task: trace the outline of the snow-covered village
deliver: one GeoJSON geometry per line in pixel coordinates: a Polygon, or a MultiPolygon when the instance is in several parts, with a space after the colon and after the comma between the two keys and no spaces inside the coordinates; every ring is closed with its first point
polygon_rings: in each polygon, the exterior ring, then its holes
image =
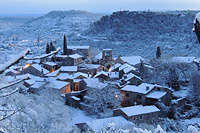
{"type": "Polygon", "coordinates": [[[42,132],[57,133],[67,132],[76,133],[154,133],[179,132],[188,133],[200,133],[200,81],[200,13],[198,10],[164,11],[130,11],[129,10],[118,11],[109,13],[93,13],[81,10],[54,11],[41,15],[28,15],[14,16],[0,15],[0,132],[5,133],[17,132],[22,133],[42,132]]]}

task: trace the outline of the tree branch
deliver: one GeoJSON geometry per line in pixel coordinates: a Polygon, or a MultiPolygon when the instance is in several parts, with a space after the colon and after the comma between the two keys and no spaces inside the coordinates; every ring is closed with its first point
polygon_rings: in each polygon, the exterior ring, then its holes
{"type": "Polygon", "coordinates": [[[25,106],[17,110],[14,110],[11,114],[3,116],[2,117],[1,119],[0,117],[0,121],[2,121],[10,117],[16,113],[20,112],[21,111],[27,107],[32,101],[29,101],[25,106]]]}

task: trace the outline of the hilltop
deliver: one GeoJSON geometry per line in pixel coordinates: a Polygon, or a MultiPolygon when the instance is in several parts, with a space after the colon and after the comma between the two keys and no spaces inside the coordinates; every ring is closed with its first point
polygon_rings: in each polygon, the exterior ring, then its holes
{"type": "Polygon", "coordinates": [[[162,54],[169,55],[190,55],[197,56],[198,52],[199,45],[196,37],[192,30],[193,26],[193,21],[197,12],[193,11],[184,11],[162,12],[154,12],[148,11],[150,12],[126,11],[118,11],[120,12],[115,12],[111,15],[104,16],[98,21],[92,24],[88,30],[83,33],[83,35],[92,40],[92,38],[102,38],[100,47],[105,47],[104,43],[105,44],[110,44],[106,47],[112,48],[114,52],[119,54],[126,55],[140,55],[144,57],[150,58],[155,57],[156,45],[161,47],[162,54]],[[119,51],[119,45],[121,48],[119,51]]]}

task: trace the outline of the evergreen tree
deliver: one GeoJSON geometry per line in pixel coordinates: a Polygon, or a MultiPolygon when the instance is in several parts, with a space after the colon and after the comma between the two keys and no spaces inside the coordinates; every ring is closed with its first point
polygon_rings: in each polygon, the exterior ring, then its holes
{"type": "Polygon", "coordinates": [[[158,58],[156,59],[161,58],[161,51],[159,46],[158,45],[156,53],[156,58],[158,58]]]}
{"type": "Polygon", "coordinates": [[[48,43],[47,41],[46,48],[46,54],[50,53],[50,48],[48,43]]]}
{"type": "Polygon", "coordinates": [[[64,34],[63,47],[63,53],[64,55],[68,55],[67,50],[67,45],[66,36],[64,34]]]}
{"type": "Polygon", "coordinates": [[[50,52],[53,51],[57,50],[56,49],[51,40],[50,45],[50,52]]]}

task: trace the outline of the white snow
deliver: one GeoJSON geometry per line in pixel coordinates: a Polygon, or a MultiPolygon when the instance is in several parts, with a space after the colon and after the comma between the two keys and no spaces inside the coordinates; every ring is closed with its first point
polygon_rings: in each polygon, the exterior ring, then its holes
{"type": "Polygon", "coordinates": [[[89,49],[91,47],[89,46],[67,46],[68,49],[74,49],[72,50],[83,49],[89,49]]]}
{"type": "Polygon", "coordinates": [[[172,62],[185,63],[193,63],[195,58],[196,57],[173,57],[172,60],[172,62]]]}
{"type": "Polygon", "coordinates": [[[77,101],[80,101],[80,98],[73,96],[71,98],[77,101]]]}
{"type": "Polygon", "coordinates": [[[131,79],[131,78],[135,77],[140,80],[142,81],[142,79],[136,75],[132,73],[130,73],[126,76],[128,77],[124,80],[127,81],[131,79]]]}
{"type": "Polygon", "coordinates": [[[47,74],[49,71],[41,66],[42,65],[36,64],[32,64],[31,66],[38,70],[38,71],[42,72],[43,70],[43,74],[47,74]]]}
{"type": "Polygon", "coordinates": [[[78,54],[72,54],[74,55],[70,55],[68,56],[74,59],[82,58],[82,56],[78,54]]]}
{"type": "Polygon", "coordinates": [[[35,81],[34,79],[30,79],[28,80],[24,80],[24,82],[30,85],[32,85],[36,82],[35,81]]]}
{"type": "Polygon", "coordinates": [[[77,72],[77,66],[63,66],[59,69],[61,69],[61,72],[77,72]]]}
{"type": "Polygon", "coordinates": [[[55,66],[58,65],[54,62],[45,62],[44,64],[51,66],[55,66]]]}
{"type": "Polygon", "coordinates": [[[69,84],[71,84],[69,82],[59,81],[54,81],[49,84],[55,89],[60,89],[64,87],[69,84]]]}
{"type": "Polygon", "coordinates": [[[141,56],[130,56],[128,57],[120,57],[124,62],[130,64],[128,65],[133,65],[133,66],[138,64],[141,63],[141,60],[145,61],[144,60],[141,56]]]}
{"type": "Polygon", "coordinates": [[[137,106],[133,106],[122,108],[119,109],[122,110],[128,117],[133,116],[144,114],[152,113],[155,112],[159,112],[160,111],[157,107],[153,105],[149,106],[135,105],[137,106]]]}
{"type": "Polygon", "coordinates": [[[30,88],[34,88],[37,89],[42,87],[45,83],[46,82],[34,82],[36,83],[31,86],[30,87],[30,88]]]}
{"type": "Polygon", "coordinates": [[[104,75],[108,77],[108,73],[103,71],[99,72],[97,72],[97,74],[93,77],[95,78],[101,75],[104,75]]]}
{"type": "Polygon", "coordinates": [[[89,74],[84,73],[80,72],[76,72],[78,73],[74,73],[68,76],[68,79],[75,79],[79,77],[80,76],[84,77],[85,78],[90,78],[92,76],[89,74]]]}
{"type": "Polygon", "coordinates": [[[150,93],[146,96],[148,98],[159,99],[163,97],[164,95],[165,97],[166,92],[158,91],[154,91],[150,93]]]}
{"type": "Polygon", "coordinates": [[[99,89],[102,89],[108,85],[106,84],[105,84],[99,81],[98,78],[93,78],[89,79],[82,79],[86,82],[87,86],[87,87],[99,89]]]}
{"type": "Polygon", "coordinates": [[[117,68],[118,68],[122,65],[118,63],[112,66],[111,67],[111,71],[116,69],[117,68]]]}
{"type": "Polygon", "coordinates": [[[120,126],[120,128],[125,126],[128,125],[133,126],[134,124],[128,121],[124,118],[121,116],[117,116],[119,117],[113,117],[101,119],[92,120],[84,122],[88,125],[88,126],[92,128],[92,130],[94,130],[96,132],[100,132],[102,127],[106,127],[107,125],[107,124],[115,122],[114,123],[118,126],[120,126]]]}
{"type": "Polygon", "coordinates": [[[3,72],[4,71],[10,66],[19,60],[19,59],[23,58],[26,54],[30,52],[30,49],[28,48],[24,50],[17,55],[13,58],[11,59],[7,62],[3,64],[0,68],[0,72],[3,72]]]}
{"type": "Polygon", "coordinates": [[[67,73],[60,73],[57,77],[57,79],[64,80],[66,80],[68,78],[69,74],[67,73]]]}
{"type": "Polygon", "coordinates": [[[133,70],[133,71],[137,71],[137,69],[131,66],[129,66],[124,69],[123,70],[125,74],[128,73],[133,70]]]}
{"type": "Polygon", "coordinates": [[[144,83],[138,86],[131,85],[127,85],[123,88],[120,90],[124,91],[137,92],[137,93],[146,94],[151,91],[154,87],[154,85],[150,84],[144,83]]]}
{"type": "Polygon", "coordinates": [[[59,74],[60,70],[59,68],[58,70],[57,70],[45,75],[45,76],[50,77],[55,77],[59,74]]]}
{"type": "Polygon", "coordinates": [[[198,130],[193,126],[192,125],[188,126],[188,129],[187,129],[189,133],[199,133],[198,130]]]}
{"type": "Polygon", "coordinates": [[[195,24],[196,22],[196,18],[200,23],[200,12],[196,14],[194,21],[195,24]]]}
{"type": "Polygon", "coordinates": [[[109,77],[112,79],[118,79],[119,77],[119,72],[107,72],[109,73],[109,77]]]}

